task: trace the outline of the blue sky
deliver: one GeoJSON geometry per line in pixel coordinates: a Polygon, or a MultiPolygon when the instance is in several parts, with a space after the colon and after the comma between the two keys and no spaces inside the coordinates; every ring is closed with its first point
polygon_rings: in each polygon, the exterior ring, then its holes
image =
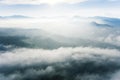
{"type": "Polygon", "coordinates": [[[105,16],[116,17],[120,17],[120,10],[119,12],[120,6],[120,0],[0,0],[0,14],[1,16],[14,15],[22,15],[38,17],[45,16],[77,16],[75,15],[82,16],[105,16]]]}

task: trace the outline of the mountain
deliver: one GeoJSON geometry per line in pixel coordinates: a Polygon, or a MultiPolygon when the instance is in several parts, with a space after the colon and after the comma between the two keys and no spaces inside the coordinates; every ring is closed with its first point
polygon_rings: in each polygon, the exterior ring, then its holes
{"type": "Polygon", "coordinates": [[[18,15],[12,15],[10,16],[0,16],[0,19],[19,19],[28,18],[32,18],[28,16],[18,15]]]}

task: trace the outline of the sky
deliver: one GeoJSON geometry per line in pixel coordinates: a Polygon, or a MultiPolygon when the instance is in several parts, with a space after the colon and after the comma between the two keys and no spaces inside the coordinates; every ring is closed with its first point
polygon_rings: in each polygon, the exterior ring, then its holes
{"type": "Polygon", "coordinates": [[[120,0],[0,0],[0,80],[120,80],[120,9],[120,0]]]}
{"type": "Polygon", "coordinates": [[[120,17],[120,10],[119,12],[120,4],[119,6],[120,0],[0,0],[0,14],[1,16],[16,15],[22,15],[36,17],[44,17],[42,16],[46,17],[61,16],[83,16],[87,17],[92,16],[101,16],[116,17],[120,17]]]}

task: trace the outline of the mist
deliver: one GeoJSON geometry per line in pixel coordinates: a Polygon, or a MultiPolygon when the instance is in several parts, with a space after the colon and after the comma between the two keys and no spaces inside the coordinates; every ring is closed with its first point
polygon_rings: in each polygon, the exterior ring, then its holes
{"type": "Polygon", "coordinates": [[[118,80],[119,78],[120,72],[120,65],[119,60],[120,62],[120,29],[119,25],[120,20],[119,18],[101,17],[100,16],[94,17],[85,17],[76,16],[72,17],[54,17],[28,18],[20,18],[18,19],[14,18],[10,18],[0,19],[0,74],[0,80],[118,80]]]}

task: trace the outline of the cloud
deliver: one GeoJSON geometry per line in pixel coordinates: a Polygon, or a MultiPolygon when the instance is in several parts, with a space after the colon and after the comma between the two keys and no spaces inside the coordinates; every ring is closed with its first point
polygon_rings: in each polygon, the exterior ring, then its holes
{"type": "Polygon", "coordinates": [[[64,3],[74,3],[88,1],[86,0],[16,0],[18,1],[14,0],[3,0],[1,1],[0,2],[0,3],[7,4],[43,4],[43,3],[47,4],[51,4],[64,3]]]}
{"type": "Polygon", "coordinates": [[[120,71],[118,71],[120,70],[116,71],[116,73],[111,76],[113,77],[109,80],[119,80],[120,76],[120,71]]]}
{"type": "Polygon", "coordinates": [[[77,60],[86,58],[90,58],[91,59],[98,56],[98,57],[101,56],[113,58],[118,56],[119,58],[119,54],[120,52],[118,50],[112,49],[102,49],[98,48],[82,47],[77,47],[75,48],[61,48],[52,50],[36,49],[16,49],[12,51],[8,52],[4,52],[6,53],[0,55],[0,67],[6,65],[13,66],[17,65],[21,66],[25,66],[28,65],[28,66],[39,63],[47,63],[47,64],[59,62],[63,62],[69,60],[73,60],[71,59],[77,60]],[[13,58],[14,56],[14,60],[13,58]],[[22,63],[23,62],[25,63],[22,63]]]}
{"type": "MultiPolygon", "coordinates": [[[[25,29],[21,28],[23,29],[18,28],[20,29],[14,28],[0,28],[0,45],[1,43],[0,50],[1,50],[5,51],[13,49],[16,47],[33,48],[51,49],[56,49],[62,47],[80,47],[78,46],[91,47],[105,48],[114,49],[120,49],[119,42],[119,34],[116,34],[116,31],[115,33],[111,33],[106,31],[102,34],[98,33],[95,35],[91,35],[91,37],[90,38],[86,37],[84,37],[84,38],[80,36],[76,38],[77,37],[67,37],[63,36],[50,33],[40,29],[25,29]],[[96,39],[94,39],[94,36],[96,36],[96,39]],[[11,47],[6,47],[6,46],[10,46],[11,47]],[[104,34],[105,32],[106,34],[106,35],[104,34]]],[[[86,35],[85,33],[84,35],[86,35]]]]}
{"type": "Polygon", "coordinates": [[[120,17],[119,5],[119,1],[115,1],[113,2],[106,0],[23,0],[25,1],[21,0],[1,0],[0,3],[0,8],[2,11],[0,14],[3,15],[10,15],[14,13],[15,14],[17,14],[26,15],[39,17],[40,16],[66,16],[77,15],[75,14],[82,16],[105,16],[116,17],[120,17]],[[53,6],[51,6],[47,4],[51,4],[53,6]],[[108,9],[111,8],[110,10],[108,9]],[[88,13],[90,14],[87,14],[88,13]]]}
{"type": "Polygon", "coordinates": [[[107,1],[112,1],[112,2],[116,1],[120,1],[118,0],[109,0],[107,1]]]}
{"type": "Polygon", "coordinates": [[[119,18],[98,17],[82,18],[78,16],[77,16],[72,18],[56,17],[37,18],[17,19],[1,19],[0,22],[0,44],[2,44],[1,49],[1,50],[5,50],[8,49],[9,51],[9,48],[5,48],[4,46],[8,46],[19,47],[35,48],[54,49],[62,47],[80,47],[78,46],[91,47],[105,48],[114,49],[120,49],[120,39],[119,22],[120,22],[119,18]]]}
{"type": "Polygon", "coordinates": [[[1,20],[0,37],[0,80],[115,80],[119,78],[120,62],[120,41],[119,33],[120,35],[119,27],[114,25],[115,24],[119,22],[119,19],[105,18],[106,19],[100,18],[82,18],[78,16],[77,16],[73,18],[48,18],[36,19],[36,18],[31,20],[27,19],[9,19],[1,20]],[[61,28],[65,32],[70,29],[72,33],[72,35],[67,35],[67,36],[54,33],[53,35],[53,33],[49,31],[47,33],[46,27],[50,27],[48,28],[52,30],[50,31],[56,30],[56,25],[59,33],[61,28]],[[10,25],[11,23],[14,27],[5,28],[7,26],[12,26],[10,25]],[[30,26],[25,28],[26,23],[30,25],[30,26]],[[3,22],[4,24],[4,29],[2,26],[3,22]],[[112,25],[112,28],[111,26],[107,25],[112,25]],[[95,22],[95,24],[92,23],[95,22]],[[34,27],[37,26],[39,27],[34,27]]]}
{"type": "Polygon", "coordinates": [[[16,49],[12,51],[6,52],[2,54],[0,54],[0,79],[3,80],[17,80],[15,79],[23,80],[27,80],[25,79],[32,80],[37,80],[41,79],[48,80],[71,80],[92,80],[109,80],[114,73],[115,73],[117,72],[115,71],[120,69],[120,63],[119,65],[120,58],[119,53],[120,55],[120,51],[119,50],[111,49],[89,48],[91,47],[78,47],[76,48],[61,48],[53,50],[35,49],[25,49],[27,48],[21,49],[16,49]]]}

